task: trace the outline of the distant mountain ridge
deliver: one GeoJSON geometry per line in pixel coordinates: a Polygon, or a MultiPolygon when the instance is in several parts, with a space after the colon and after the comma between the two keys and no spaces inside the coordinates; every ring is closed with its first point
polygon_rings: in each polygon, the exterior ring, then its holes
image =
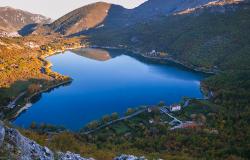
{"type": "Polygon", "coordinates": [[[152,17],[158,15],[167,15],[184,10],[189,8],[198,7],[208,3],[215,0],[149,0],[137,7],[133,10],[133,14],[139,16],[137,17],[145,18],[152,17]]]}
{"type": "Polygon", "coordinates": [[[127,27],[139,22],[151,20],[160,15],[168,15],[183,10],[193,7],[201,6],[215,0],[150,0],[137,7],[133,9],[125,9],[124,7],[103,2],[99,2],[87,5],[77,9],[71,12],[60,18],[51,24],[50,28],[56,32],[66,35],[70,35],[80,33],[84,33],[84,31],[93,30],[103,28],[112,28],[127,27]]]}
{"type": "Polygon", "coordinates": [[[72,11],[51,23],[51,19],[38,14],[33,14],[28,12],[13,8],[9,7],[0,7],[0,32],[5,32],[9,33],[18,31],[19,29],[21,35],[27,35],[32,33],[39,34],[45,34],[53,32],[57,32],[63,35],[77,35],[84,34],[90,32],[97,31],[105,29],[115,29],[119,28],[128,27],[141,22],[146,22],[157,18],[160,16],[166,16],[192,8],[197,8],[206,4],[210,2],[214,2],[216,0],[149,0],[134,9],[127,9],[121,6],[108,3],[104,2],[99,2],[91,4],[84,6],[72,11]],[[45,26],[41,25],[41,24],[49,23],[51,24],[45,26]]]}
{"type": "Polygon", "coordinates": [[[22,28],[23,27],[29,24],[40,23],[51,23],[51,19],[46,17],[39,14],[35,14],[25,11],[18,9],[17,9],[10,7],[0,7],[0,32],[8,34],[9,33],[16,32],[22,28]]]}

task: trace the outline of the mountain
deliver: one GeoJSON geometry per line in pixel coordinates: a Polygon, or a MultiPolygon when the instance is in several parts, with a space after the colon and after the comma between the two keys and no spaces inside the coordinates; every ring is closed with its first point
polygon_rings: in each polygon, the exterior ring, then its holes
{"type": "Polygon", "coordinates": [[[63,34],[70,34],[82,31],[83,30],[94,27],[101,23],[106,17],[111,6],[111,4],[99,2],[101,3],[97,3],[85,6],[77,9],[65,15],[54,22],[50,25],[52,29],[63,34]]]}
{"type": "Polygon", "coordinates": [[[37,14],[35,14],[18,9],[16,9],[9,7],[0,7],[0,32],[7,34],[14,32],[16,32],[22,28],[23,27],[29,24],[46,23],[50,23],[51,21],[52,20],[44,16],[37,14]]]}
{"type": "Polygon", "coordinates": [[[168,53],[168,57],[188,66],[192,68],[199,68],[203,70],[213,70],[219,68],[223,69],[230,68],[234,65],[239,63],[238,68],[243,68],[247,66],[248,54],[246,54],[249,38],[244,36],[249,32],[248,25],[249,27],[249,1],[235,0],[220,0],[216,1],[212,0],[149,0],[134,9],[126,9],[120,6],[102,2],[94,3],[75,10],[65,15],[49,25],[49,28],[64,35],[76,35],[87,34],[92,45],[110,46],[117,47],[122,46],[142,53],[149,52],[153,50],[168,53]],[[236,43],[237,39],[242,43],[236,43]],[[236,53],[242,55],[237,57],[236,53]],[[224,62],[223,59],[229,59],[224,62]]]}
{"type": "Polygon", "coordinates": [[[211,0],[149,0],[147,1],[133,10],[133,15],[135,15],[140,18],[151,18],[158,15],[167,15],[172,14],[175,12],[176,12],[190,8],[198,7],[208,3],[209,2],[213,1],[211,0]]]}
{"type": "Polygon", "coordinates": [[[120,20],[121,16],[126,10],[126,9],[120,6],[102,2],[96,2],[98,3],[91,4],[77,9],[65,15],[57,20],[51,24],[50,25],[50,26],[53,30],[62,34],[68,35],[77,33],[86,30],[91,29],[89,28],[101,27],[103,26],[103,22],[110,18],[111,17],[112,21],[120,20]],[[117,18],[120,17],[119,19],[117,18]]]}
{"type": "Polygon", "coordinates": [[[250,9],[249,2],[227,1],[218,1],[194,8],[192,8],[178,12],[168,16],[158,16],[158,18],[145,22],[138,23],[129,27],[120,29],[104,29],[89,33],[90,39],[93,45],[118,47],[120,46],[143,53],[154,50],[167,53],[169,57],[170,57],[195,68],[200,67],[207,69],[219,68],[224,70],[234,68],[245,69],[250,67],[248,64],[250,58],[248,53],[250,41],[249,37],[250,31],[250,9]]]}
{"type": "Polygon", "coordinates": [[[73,11],[60,18],[51,24],[50,27],[53,30],[62,34],[67,35],[83,34],[94,30],[98,30],[104,28],[111,28],[113,29],[126,27],[130,26],[139,22],[146,21],[155,18],[156,16],[163,15],[173,14],[175,12],[187,9],[191,7],[197,7],[205,4],[213,0],[150,0],[139,6],[133,9],[126,9],[121,6],[102,2],[99,2],[84,6],[73,11]]]}

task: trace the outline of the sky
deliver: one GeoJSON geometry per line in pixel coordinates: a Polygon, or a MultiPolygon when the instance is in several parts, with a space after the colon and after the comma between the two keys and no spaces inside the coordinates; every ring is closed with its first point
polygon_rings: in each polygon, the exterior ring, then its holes
{"type": "Polygon", "coordinates": [[[124,6],[126,8],[133,8],[137,6],[146,1],[147,0],[0,0],[0,6],[8,6],[28,11],[34,13],[42,14],[43,15],[49,17],[53,19],[56,19],[73,10],[82,6],[99,1],[103,1],[124,6]]]}

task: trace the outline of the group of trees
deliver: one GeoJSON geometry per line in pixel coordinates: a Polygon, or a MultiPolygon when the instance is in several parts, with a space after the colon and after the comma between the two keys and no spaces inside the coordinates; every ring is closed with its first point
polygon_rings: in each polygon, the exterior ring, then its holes
{"type": "Polygon", "coordinates": [[[46,44],[40,46],[40,49],[42,53],[49,53],[53,52],[57,50],[64,50],[66,48],[70,48],[79,47],[81,45],[81,41],[80,38],[64,38],[62,39],[58,38],[54,40],[53,41],[46,44]]]}
{"type": "Polygon", "coordinates": [[[41,123],[39,124],[35,122],[32,122],[29,127],[29,129],[33,130],[31,131],[36,131],[36,132],[41,134],[45,134],[49,132],[53,132],[55,133],[67,130],[64,127],[60,126],[56,126],[44,123],[41,123]]]}
{"type": "Polygon", "coordinates": [[[28,93],[31,94],[38,92],[39,92],[42,86],[39,84],[31,84],[28,88],[28,93]]]}
{"type": "MultiPolygon", "coordinates": [[[[88,129],[86,130],[91,130],[95,129],[100,126],[103,125],[108,124],[106,123],[111,122],[119,119],[119,114],[115,112],[110,115],[104,115],[99,121],[95,120],[86,125],[87,126],[83,129],[85,130],[88,129]]],[[[127,116],[128,116],[134,113],[136,111],[134,110],[136,109],[128,108],[125,114],[127,116]]]]}
{"type": "Polygon", "coordinates": [[[110,115],[104,115],[102,118],[101,122],[105,124],[106,123],[110,122],[111,121],[117,120],[119,118],[119,114],[115,112],[113,113],[109,116],[110,115]]]}
{"type": "Polygon", "coordinates": [[[91,130],[95,129],[99,126],[103,125],[109,122],[119,119],[119,114],[115,112],[110,115],[104,115],[100,121],[95,120],[86,125],[86,128],[83,129],[91,130]]]}
{"type": "MultiPolygon", "coordinates": [[[[156,109],[152,110],[152,112],[146,112],[128,120],[119,122],[86,136],[75,133],[60,133],[57,135],[52,137],[52,139],[57,139],[57,141],[46,142],[45,145],[50,146],[54,149],[60,149],[80,153],[85,156],[90,154],[90,157],[98,157],[104,152],[111,154],[105,158],[110,159],[119,153],[124,153],[138,155],[143,155],[150,159],[158,158],[167,159],[175,158],[176,159],[184,159],[188,157],[192,159],[240,159],[240,157],[248,158],[248,148],[249,140],[247,136],[249,128],[242,118],[242,120],[237,118],[239,116],[247,116],[249,112],[241,113],[235,109],[231,111],[226,109],[225,105],[218,105],[214,106],[211,102],[192,100],[189,107],[180,112],[175,116],[186,116],[195,121],[203,123],[203,126],[198,128],[170,131],[169,126],[161,122],[164,121],[161,113],[156,109]],[[154,119],[155,123],[149,124],[149,119],[154,119]],[[233,125],[235,120],[239,121],[237,126],[233,125]],[[70,141],[66,140],[64,139],[70,136],[70,141]],[[214,109],[214,107],[219,107],[219,111],[214,109]],[[226,118],[230,116],[230,120],[226,118]]],[[[113,113],[112,115],[103,116],[102,121],[95,121],[89,124],[89,129],[94,129],[100,125],[119,118],[117,113],[113,113]]],[[[103,157],[99,159],[105,159],[103,157]]]]}

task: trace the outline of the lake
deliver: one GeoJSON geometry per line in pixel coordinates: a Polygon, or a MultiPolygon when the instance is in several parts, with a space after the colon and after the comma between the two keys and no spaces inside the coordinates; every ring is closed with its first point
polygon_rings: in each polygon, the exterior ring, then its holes
{"type": "Polygon", "coordinates": [[[14,124],[23,127],[28,127],[33,122],[57,125],[61,125],[75,132],[91,121],[99,119],[104,115],[117,112],[121,115],[125,113],[127,109],[144,105],[153,105],[163,101],[169,104],[179,102],[184,96],[200,98],[203,96],[200,90],[200,82],[205,75],[185,69],[182,67],[170,64],[166,65],[153,63],[131,56],[134,54],[123,50],[107,49],[77,49],[49,57],[48,60],[53,63],[53,70],[62,74],[72,77],[73,81],[71,84],[57,88],[49,92],[41,94],[38,101],[34,102],[32,106],[13,121],[14,124]]]}

